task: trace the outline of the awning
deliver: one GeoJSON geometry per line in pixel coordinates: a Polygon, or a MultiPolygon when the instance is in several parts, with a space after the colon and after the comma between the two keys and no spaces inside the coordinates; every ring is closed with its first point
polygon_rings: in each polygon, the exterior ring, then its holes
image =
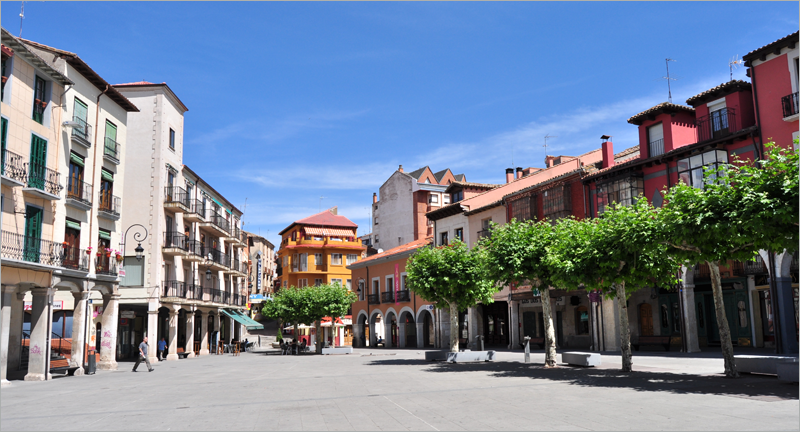
{"type": "Polygon", "coordinates": [[[73,221],[68,219],[66,219],[66,227],[69,228],[80,231],[81,229],[81,224],[78,222],[73,221]]]}
{"type": "Polygon", "coordinates": [[[355,235],[352,230],[344,229],[325,228],[317,227],[305,227],[304,229],[306,234],[313,235],[329,236],[344,237],[354,237],[355,235]]]}
{"type": "Polygon", "coordinates": [[[263,329],[263,325],[260,324],[232,310],[220,309],[223,314],[233,319],[240,324],[244,325],[248,330],[252,330],[263,329]]]}
{"type": "Polygon", "coordinates": [[[71,152],[70,155],[70,161],[75,164],[81,167],[84,167],[85,161],[84,163],[85,159],[84,158],[76,154],[71,152]]]}
{"type": "Polygon", "coordinates": [[[104,169],[101,169],[101,178],[104,180],[109,181],[113,181],[113,173],[104,169]]]}
{"type": "Polygon", "coordinates": [[[102,230],[99,230],[98,235],[99,238],[106,240],[111,240],[110,232],[102,230]]]}
{"type": "MultiPolygon", "coordinates": [[[[253,329],[263,329],[263,325],[254,320],[247,315],[237,310],[233,310],[232,312],[237,314],[243,319],[247,322],[249,322],[251,327],[253,327],[253,329]]],[[[250,329],[250,327],[247,328],[250,329]]]]}

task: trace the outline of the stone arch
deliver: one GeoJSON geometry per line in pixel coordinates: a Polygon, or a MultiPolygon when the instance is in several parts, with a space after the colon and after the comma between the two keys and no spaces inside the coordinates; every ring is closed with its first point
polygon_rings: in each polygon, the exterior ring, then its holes
{"type": "Polygon", "coordinates": [[[424,305],[418,309],[416,318],[417,328],[417,347],[431,347],[435,346],[435,318],[434,311],[426,308],[428,307],[424,305]]]}
{"type": "Polygon", "coordinates": [[[74,278],[59,276],[54,274],[53,279],[53,284],[54,288],[61,290],[68,290],[72,292],[81,292],[85,290],[88,284],[87,281],[74,278]]]}
{"type": "Polygon", "coordinates": [[[398,334],[398,347],[402,348],[409,347],[418,347],[417,332],[417,325],[415,313],[410,307],[406,306],[401,309],[397,318],[398,334]]]}
{"type": "Polygon", "coordinates": [[[374,309],[370,314],[369,321],[369,343],[370,347],[375,347],[377,343],[378,338],[379,334],[385,340],[385,328],[386,316],[384,312],[379,309],[374,309]],[[377,317],[380,317],[381,321],[377,322],[377,317]]]}
{"type": "Polygon", "coordinates": [[[393,336],[399,337],[398,331],[397,327],[393,328],[392,323],[394,319],[395,325],[396,326],[399,322],[398,314],[394,308],[391,307],[387,309],[385,316],[385,321],[386,323],[384,327],[385,333],[384,338],[386,341],[386,347],[397,347],[397,341],[393,340],[393,336]]]}
{"type": "Polygon", "coordinates": [[[361,310],[357,315],[354,321],[352,326],[353,330],[353,341],[352,343],[353,347],[362,348],[366,346],[365,327],[369,325],[369,317],[365,311],[361,310]]]}
{"type": "Polygon", "coordinates": [[[118,290],[116,289],[117,285],[113,284],[100,283],[89,281],[89,290],[93,290],[98,291],[103,295],[116,294],[118,290]]]}

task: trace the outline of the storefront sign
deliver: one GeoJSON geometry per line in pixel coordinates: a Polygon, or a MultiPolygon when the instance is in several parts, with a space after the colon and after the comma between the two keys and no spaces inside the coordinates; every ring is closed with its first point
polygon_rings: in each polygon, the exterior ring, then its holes
{"type": "Polygon", "coordinates": [[[120,320],[120,326],[125,326],[129,325],[129,320],[127,318],[123,318],[121,319],[120,320]]]}
{"type": "MultiPolygon", "coordinates": [[[[63,310],[63,301],[53,301],[52,308],[52,310],[63,310]]],[[[32,302],[24,302],[24,310],[29,311],[27,310],[32,310],[32,302]]]]}
{"type": "Polygon", "coordinates": [[[136,315],[135,311],[130,311],[126,310],[124,311],[120,311],[120,316],[121,318],[130,319],[135,319],[136,315]]]}
{"type": "Polygon", "coordinates": [[[257,265],[256,280],[257,292],[262,292],[262,261],[260,253],[259,253],[257,257],[257,265]]]}
{"type": "Polygon", "coordinates": [[[256,300],[261,301],[265,300],[265,298],[263,294],[252,294],[248,297],[251,301],[255,301],[256,300]]]}
{"type": "MultiPolygon", "coordinates": [[[[534,298],[519,300],[522,305],[528,304],[532,305],[536,305],[541,304],[541,297],[532,297],[534,298]]],[[[555,305],[560,306],[566,305],[565,304],[565,297],[563,296],[558,296],[560,297],[551,298],[551,299],[555,300],[555,305]]]]}

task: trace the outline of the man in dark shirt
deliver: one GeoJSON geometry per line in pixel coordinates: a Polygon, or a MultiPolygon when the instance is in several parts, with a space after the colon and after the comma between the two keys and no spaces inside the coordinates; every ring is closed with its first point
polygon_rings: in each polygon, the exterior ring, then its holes
{"type": "Polygon", "coordinates": [[[148,351],[148,347],[147,342],[148,338],[145,336],[142,341],[139,345],[139,355],[135,364],[131,372],[136,372],[139,365],[143,360],[146,362],[149,372],[152,372],[154,370],[151,365],[147,356],[148,351]]]}

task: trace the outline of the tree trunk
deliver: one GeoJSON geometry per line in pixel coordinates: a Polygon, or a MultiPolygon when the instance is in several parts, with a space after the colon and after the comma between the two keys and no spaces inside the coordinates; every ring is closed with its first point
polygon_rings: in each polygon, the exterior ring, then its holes
{"type": "Polygon", "coordinates": [[[627,300],[624,280],[622,283],[616,284],[616,294],[618,307],[620,327],[620,344],[622,359],[622,372],[632,372],[632,356],[630,338],[630,328],[628,320],[628,313],[627,300]]]}
{"type": "Polygon", "coordinates": [[[459,352],[459,344],[458,335],[459,331],[458,318],[458,306],[454,302],[450,304],[450,352],[459,352]]]}
{"type": "Polygon", "coordinates": [[[315,335],[316,342],[316,346],[315,351],[318,355],[322,353],[323,340],[321,338],[321,320],[317,320],[316,322],[315,320],[315,327],[316,337],[315,335]]]}
{"type": "Polygon", "coordinates": [[[730,331],[724,307],[724,302],[721,284],[721,279],[718,262],[712,261],[707,261],[711,274],[712,290],[715,310],[717,323],[719,329],[720,341],[724,360],[725,370],[725,375],[730,378],[738,378],[739,376],[735,363],[733,350],[730,331]]]}
{"type": "Polygon", "coordinates": [[[539,289],[543,312],[544,328],[545,332],[544,336],[545,342],[545,350],[546,354],[545,361],[545,368],[556,367],[557,360],[556,353],[556,343],[551,308],[549,287],[545,287],[539,289]]]}

